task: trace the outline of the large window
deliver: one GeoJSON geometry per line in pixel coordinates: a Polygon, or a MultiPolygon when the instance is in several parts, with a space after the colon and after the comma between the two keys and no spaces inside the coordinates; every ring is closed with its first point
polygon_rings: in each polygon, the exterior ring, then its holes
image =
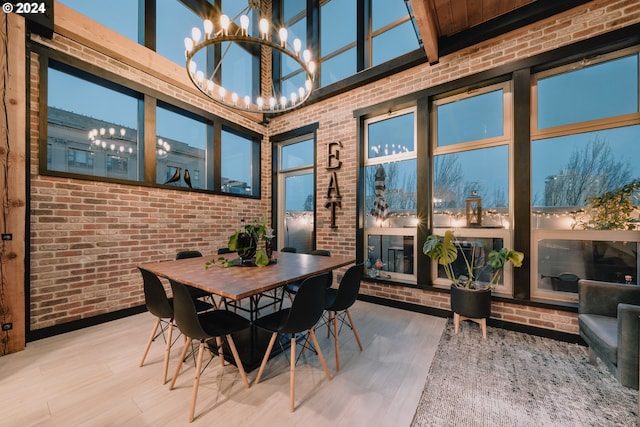
{"type": "Polygon", "coordinates": [[[177,0],[166,1],[156,1],[156,20],[155,24],[156,36],[156,49],[157,53],[175,62],[181,66],[185,66],[185,48],[183,40],[191,34],[191,29],[194,27],[202,28],[203,19],[187,7],[177,0]]]}
{"type": "MultiPolygon", "coordinates": [[[[624,193],[624,188],[640,177],[640,164],[635,160],[640,158],[639,61],[638,48],[590,60],[586,60],[536,74],[533,81],[532,156],[532,259],[532,295],[544,298],[577,301],[577,282],[580,278],[622,283],[628,278],[637,284],[639,271],[637,233],[627,231],[634,229],[638,216],[637,208],[623,214],[620,209],[597,210],[597,201],[624,193]]],[[[633,206],[638,206],[637,193],[630,195],[633,206]]]]}
{"type": "Polygon", "coordinates": [[[207,126],[204,119],[161,103],[156,109],[156,183],[200,189],[207,189],[207,126]]]}
{"type": "Polygon", "coordinates": [[[371,9],[371,29],[369,33],[369,38],[371,41],[371,60],[370,66],[375,66],[396,57],[420,47],[418,41],[416,34],[404,1],[372,0],[371,9]]]}
{"type": "Polygon", "coordinates": [[[366,152],[365,161],[364,206],[366,214],[365,235],[367,275],[384,279],[412,283],[416,283],[416,257],[417,195],[416,136],[416,109],[408,109],[370,119],[365,121],[365,142],[366,152]]]}
{"type": "Polygon", "coordinates": [[[64,5],[121,34],[136,42],[139,42],[138,36],[139,30],[142,26],[139,14],[139,0],[120,0],[98,1],[76,0],[57,0],[64,5]]]}
{"type": "MultiPolygon", "coordinates": [[[[512,216],[510,205],[510,177],[511,115],[512,107],[510,83],[506,82],[467,92],[444,97],[434,102],[432,125],[433,167],[432,208],[434,233],[442,235],[449,229],[462,229],[455,234],[462,247],[481,247],[486,250],[499,249],[503,246],[510,247],[512,216]]],[[[499,293],[510,294],[512,290],[510,271],[508,265],[505,269],[504,282],[496,289],[499,293]]],[[[435,284],[446,286],[448,282],[433,268],[434,275],[432,279],[435,284]]]]}
{"type": "Polygon", "coordinates": [[[48,108],[48,149],[46,170],[131,180],[139,180],[137,161],[139,152],[138,106],[140,95],[129,90],[54,61],[50,61],[48,72],[48,92],[47,96],[48,108]]]}
{"type": "Polygon", "coordinates": [[[259,166],[260,152],[260,142],[251,139],[238,133],[222,129],[222,136],[221,161],[222,187],[222,191],[228,193],[255,196],[260,196],[260,170],[259,166]]]}

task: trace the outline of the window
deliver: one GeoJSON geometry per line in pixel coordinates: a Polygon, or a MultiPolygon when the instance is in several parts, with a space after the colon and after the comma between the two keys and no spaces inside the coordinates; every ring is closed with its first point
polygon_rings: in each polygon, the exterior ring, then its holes
{"type": "Polygon", "coordinates": [[[417,199],[416,164],[416,114],[415,109],[409,109],[365,120],[365,142],[366,152],[365,163],[364,204],[366,214],[365,239],[367,249],[366,272],[371,276],[392,280],[413,283],[417,281],[415,264],[416,254],[417,199]]]}
{"type": "Polygon", "coordinates": [[[199,189],[207,189],[206,176],[201,178],[199,174],[193,174],[197,170],[207,170],[206,160],[207,146],[207,124],[204,119],[160,102],[156,112],[156,183],[199,189]]]}
{"type": "Polygon", "coordinates": [[[203,19],[179,1],[175,0],[169,1],[156,1],[156,21],[155,25],[156,35],[156,52],[161,55],[169,59],[183,67],[185,66],[185,53],[184,38],[190,36],[192,27],[202,28],[203,19]]]}
{"type": "Polygon", "coordinates": [[[48,119],[47,170],[130,180],[139,180],[137,161],[139,147],[138,136],[138,106],[141,95],[127,89],[52,60],[48,70],[48,119]]]}
{"type": "MultiPolygon", "coordinates": [[[[446,230],[462,228],[456,235],[462,246],[481,247],[485,252],[505,246],[510,247],[511,237],[510,175],[511,115],[512,108],[510,83],[506,82],[445,97],[434,101],[432,124],[433,162],[433,193],[432,205],[434,233],[443,235],[446,230]],[[470,207],[474,209],[473,213],[468,212],[470,207]]],[[[496,291],[503,294],[511,294],[512,288],[510,266],[506,266],[503,281],[496,291]]],[[[447,286],[448,282],[434,267],[432,281],[437,285],[447,286]]]]}
{"type": "MultiPolygon", "coordinates": [[[[133,0],[88,1],[86,0],[57,0],[61,3],[74,10],[127,37],[135,42],[139,42],[138,38],[139,28],[139,1],[133,0]]],[[[170,3],[168,2],[159,2],[162,3],[170,3]]]]}
{"type": "Polygon", "coordinates": [[[371,11],[371,17],[372,27],[370,32],[371,42],[371,62],[370,66],[375,66],[396,57],[420,47],[414,29],[411,19],[409,15],[404,1],[372,0],[371,11]]]}
{"type": "Polygon", "coordinates": [[[577,279],[592,279],[610,282],[624,282],[628,275],[634,283],[638,283],[639,265],[637,255],[639,237],[631,229],[635,228],[633,221],[638,219],[638,198],[632,200],[636,210],[630,214],[625,224],[613,226],[605,214],[595,216],[588,200],[619,189],[640,177],[640,164],[633,160],[640,158],[639,61],[638,49],[634,48],[590,60],[586,60],[538,73],[533,78],[532,97],[534,114],[532,118],[532,266],[532,295],[542,298],[577,301],[577,279]]]}
{"type": "MultiPolygon", "coordinates": [[[[301,45],[304,49],[308,47],[307,40],[307,32],[306,3],[295,0],[283,0],[283,22],[288,31],[288,38],[291,42],[297,38],[301,41],[301,45]]],[[[286,55],[280,55],[282,61],[280,74],[282,89],[282,93],[286,96],[290,96],[291,93],[298,93],[298,89],[304,86],[306,74],[302,72],[301,67],[292,59],[286,55]]]]}
{"type": "Polygon", "coordinates": [[[222,134],[221,160],[222,188],[223,192],[241,195],[256,196],[260,196],[260,142],[251,139],[238,133],[223,129],[222,134]]]}
{"type": "Polygon", "coordinates": [[[357,22],[357,2],[350,0],[330,0],[321,5],[320,10],[320,85],[325,86],[352,75],[356,73],[356,47],[357,31],[355,23],[357,22]]]}
{"type": "Polygon", "coordinates": [[[280,143],[278,149],[279,168],[278,175],[278,219],[277,232],[279,247],[294,247],[298,253],[308,253],[315,249],[315,176],[314,170],[315,158],[315,139],[313,134],[298,137],[280,143]]]}

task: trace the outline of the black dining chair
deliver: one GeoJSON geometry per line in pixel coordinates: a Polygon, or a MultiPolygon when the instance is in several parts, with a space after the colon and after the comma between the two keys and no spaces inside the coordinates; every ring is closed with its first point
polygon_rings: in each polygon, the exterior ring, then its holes
{"type": "MultiPolygon", "coordinates": [[[[139,268],[143,279],[143,284],[145,300],[145,305],[149,312],[157,318],[152,329],[148,340],[139,366],[143,366],[152,343],[158,338],[162,336],[165,343],[165,354],[163,367],[162,382],[164,385],[167,381],[168,365],[171,347],[173,344],[172,338],[174,318],[173,300],[168,297],[160,279],[153,273],[145,269],[139,268]]],[[[198,301],[196,306],[198,310],[204,311],[212,308],[211,305],[201,301],[198,301]]]]}
{"type": "MultiPolygon", "coordinates": [[[[288,295],[290,300],[293,300],[293,296],[296,294],[301,284],[301,282],[288,283],[284,288],[285,293],[288,295]]],[[[314,250],[309,254],[320,256],[327,256],[327,257],[331,256],[330,251],[326,250],[314,250]]],[[[327,280],[326,287],[327,289],[331,287],[333,283],[333,275],[330,271],[327,280]]],[[[281,302],[281,308],[282,306],[282,300],[281,302]]]]}
{"type": "Polygon", "coordinates": [[[314,330],[315,325],[321,317],[324,310],[324,303],[327,277],[327,273],[306,278],[302,283],[290,307],[285,308],[255,320],[253,325],[272,333],[269,344],[256,377],[255,384],[259,383],[272,350],[278,334],[291,334],[290,351],[290,411],[293,412],[295,408],[295,375],[297,334],[304,333],[304,339],[297,344],[306,345],[310,337],[314,345],[327,379],[331,381],[331,376],[317,340],[314,330]]]}
{"type": "Polygon", "coordinates": [[[196,403],[201,373],[209,364],[203,368],[203,358],[205,347],[211,352],[211,346],[215,344],[221,365],[224,365],[224,357],[222,349],[222,338],[225,338],[232,353],[235,364],[246,387],[250,387],[247,377],[231,334],[241,331],[250,327],[250,321],[235,313],[225,310],[215,310],[197,314],[193,300],[186,287],[178,282],[170,282],[174,297],[174,316],[176,325],[185,338],[185,344],[179,360],[180,360],[170,386],[171,391],[174,387],[178,376],[193,341],[199,341],[192,395],[192,399],[189,414],[189,422],[194,421],[196,403]]]}
{"type": "MultiPolygon", "coordinates": [[[[207,299],[213,306],[213,308],[218,308],[219,304],[215,300],[212,294],[200,289],[191,286],[185,285],[193,299],[207,299]]],[[[195,250],[184,250],[186,251],[181,251],[176,254],[176,260],[186,259],[191,258],[203,257],[202,252],[195,250]]]]}
{"type": "Polygon", "coordinates": [[[334,338],[336,363],[336,371],[340,371],[339,350],[339,333],[343,325],[347,325],[352,331],[361,352],[363,348],[351,316],[348,309],[354,304],[357,299],[358,294],[363,273],[363,264],[359,264],[349,268],[344,274],[337,289],[332,288],[327,290],[325,296],[326,301],[325,308],[328,315],[326,322],[328,330],[326,335],[333,334],[334,338]],[[337,325],[340,321],[340,326],[337,325]]]}
{"type": "Polygon", "coordinates": [[[285,247],[281,248],[280,252],[297,253],[297,249],[293,247],[285,247]]]}

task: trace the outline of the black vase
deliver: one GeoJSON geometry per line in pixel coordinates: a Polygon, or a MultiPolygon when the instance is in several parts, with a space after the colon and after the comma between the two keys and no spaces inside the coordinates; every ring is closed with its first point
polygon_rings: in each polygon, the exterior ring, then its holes
{"type": "Polygon", "coordinates": [[[491,314],[491,289],[485,289],[479,290],[463,288],[453,285],[451,288],[450,298],[451,302],[451,309],[453,312],[465,317],[472,318],[489,318],[491,314]]]}
{"type": "Polygon", "coordinates": [[[237,252],[239,257],[244,261],[250,260],[255,257],[257,244],[256,240],[252,234],[245,232],[241,232],[238,236],[237,252]]]}

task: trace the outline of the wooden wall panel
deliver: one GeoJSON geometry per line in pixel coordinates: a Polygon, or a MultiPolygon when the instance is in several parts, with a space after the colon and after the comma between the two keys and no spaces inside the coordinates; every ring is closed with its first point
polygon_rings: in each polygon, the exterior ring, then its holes
{"type": "Polygon", "coordinates": [[[0,103],[2,103],[0,122],[0,232],[5,236],[11,235],[11,240],[0,240],[0,324],[3,328],[0,332],[0,355],[11,353],[25,349],[25,236],[26,200],[26,95],[25,64],[25,19],[17,14],[4,14],[0,16],[0,45],[8,47],[0,51],[0,68],[3,74],[0,78],[0,103]]]}

